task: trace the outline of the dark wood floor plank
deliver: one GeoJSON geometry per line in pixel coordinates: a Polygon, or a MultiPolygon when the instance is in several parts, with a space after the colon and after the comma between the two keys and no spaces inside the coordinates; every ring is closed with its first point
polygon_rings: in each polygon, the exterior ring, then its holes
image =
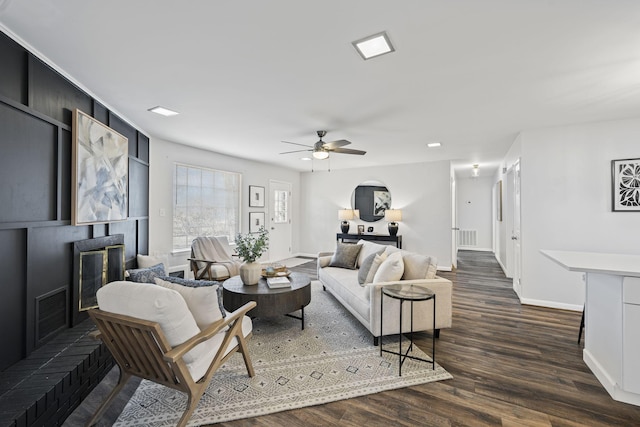
{"type": "MultiPolygon", "coordinates": [[[[455,377],[450,380],[421,385],[254,418],[216,424],[224,427],[255,426],[263,427],[298,426],[363,426],[370,427],[394,425],[407,426],[551,426],[555,427],[598,426],[640,426],[640,407],[613,401],[582,360],[582,346],[576,343],[581,313],[569,311],[521,305],[512,288],[511,280],[505,277],[493,254],[485,252],[460,251],[457,271],[439,273],[453,281],[452,307],[453,311],[453,328],[442,330],[436,345],[437,361],[455,377]]],[[[415,334],[418,346],[430,350],[431,332],[415,334]]],[[[315,261],[291,269],[316,277],[315,261]]]]}

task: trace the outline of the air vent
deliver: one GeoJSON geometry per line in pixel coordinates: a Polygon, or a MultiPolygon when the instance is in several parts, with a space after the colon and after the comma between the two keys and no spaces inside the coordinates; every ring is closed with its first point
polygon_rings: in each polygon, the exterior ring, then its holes
{"type": "Polygon", "coordinates": [[[37,345],[41,344],[45,339],[61,329],[67,328],[68,310],[68,296],[66,287],[62,287],[36,298],[36,335],[37,345]]]}
{"type": "Polygon", "coordinates": [[[477,246],[477,230],[458,230],[458,246],[462,246],[473,247],[477,246]]]}

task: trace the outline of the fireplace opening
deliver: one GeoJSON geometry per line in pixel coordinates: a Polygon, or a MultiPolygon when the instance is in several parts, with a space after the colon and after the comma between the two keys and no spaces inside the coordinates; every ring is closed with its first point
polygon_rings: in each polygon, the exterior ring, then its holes
{"type": "Polygon", "coordinates": [[[103,286],[112,281],[123,280],[126,266],[125,257],[124,234],[101,237],[74,242],[74,274],[72,326],[76,325],[88,317],[85,311],[97,307],[96,292],[103,286]]]}

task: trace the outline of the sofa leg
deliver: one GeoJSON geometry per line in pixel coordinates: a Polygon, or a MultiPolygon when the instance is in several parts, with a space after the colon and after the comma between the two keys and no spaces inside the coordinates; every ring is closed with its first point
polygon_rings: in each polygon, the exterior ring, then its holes
{"type": "Polygon", "coordinates": [[[440,329],[436,329],[435,328],[434,333],[435,338],[439,338],[440,336],[440,329]]]}
{"type": "Polygon", "coordinates": [[[326,288],[325,285],[322,286],[324,292],[325,290],[326,292],[326,288]]]}
{"type": "Polygon", "coordinates": [[[379,344],[379,337],[374,336],[373,339],[373,344],[376,348],[379,344]]]}

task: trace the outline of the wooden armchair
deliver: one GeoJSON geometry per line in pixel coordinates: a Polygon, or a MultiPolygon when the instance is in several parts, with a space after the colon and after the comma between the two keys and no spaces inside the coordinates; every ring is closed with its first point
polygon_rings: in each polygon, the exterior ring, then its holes
{"type": "MultiPolygon", "coordinates": [[[[149,288],[132,296],[130,307],[142,304],[153,305],[151,317],[160,317],[165,320],[153,321],[97,309],[90,310],[89,314],[98,327],[97,335],[107,346],[120,368],[120,377],[117,385],[97,410],[86,426],[94,425],[132,376],[140,377],[186,393],[188,397],[187,406],[177,425],[184,426],[191,416],[217,369],[238,350],[242,353],[249,376],[253,377],[255,373],[248,353],[245,339],[251,336],[251,320],[245,314],[257,304],[250,302],[177,345],[171,342],[181,339],[175,334],[177,329],[194,331],[198,330],[194,318],[188,319],[189,311],[182,297],[176,292],[159,286],[136,283],[132,286],[149,288]],[[159,292],[164,295],[154,299],[153,294],[159,292]],[[170,328],[167,323],[180,320],[170,328]]],[[[111,284],[102,287],[98,294],[99,305],[106,297],[99,294],[111,284]]],[[[119,284],[114,293],[122,293],[123,282],[113,282],[119,284]]],[[[119,298],[130,298],[124,294],[119,298]]]]}
{"type": "Polygon", "coordinates": [[[198,237],[193,240],[191,248],[191,255],[189,259],[190,267],[196,280],[222,281],[238,274],[238,270],[240,263],[239,259],[235,259],[226,236],[218,236],[216,237],[198,237]]]}

